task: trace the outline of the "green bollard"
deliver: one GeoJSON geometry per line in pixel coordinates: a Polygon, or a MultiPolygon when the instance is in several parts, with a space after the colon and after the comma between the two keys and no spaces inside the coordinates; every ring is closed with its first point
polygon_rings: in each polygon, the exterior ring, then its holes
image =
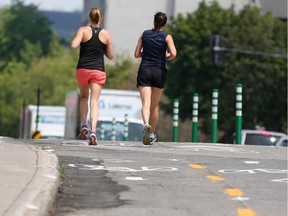
{"type": "Polygon", "coordinates": [[[217,138],[218,122],[218,91],[217,89],[213,89],[212,98],[212,114],[211,118],[212,120],[212,124],[211,126],[212,130],[211,143],[217,143],[217,138]]]}
{"type": "Polygon", "coordinates": [[[192,121],[192,137],[191,141],[193,142],[197,142],[198,125],[198,106],[199,98],[198,93],[195,93],[193,96],[193,104],[192,121]]]}
{"type": "Polygon", "coordinates": [[[128,114],[125,114],[124,127],[124,141],[128,141],[128,137],[129,125],[128,118],[128,114]]]}
{"type": "Polygon", "coordinates": [[[237,84],[236,91],[236,144],[241,144],[242,140],[242,84],[237,84]]]}
{"type": "Polygon", "coordinates": [[[100,140],[104,140],[105,138],[105,131],[104,124],[102,124],[101,127],[100,136],[100,140]]]}
{"type": "Polygon", "coordinates": [[[112,134],[111,139],[112,141],[116,141],[116,120],[117,119],[113,118],[112,123],[112,134]]]}
{"type": "Polygon", "coordinates": [[[173,116],[173,142],[178,142],[178,127],[179,111],[179,100],[177,99],[174,100],[173,116]]]}

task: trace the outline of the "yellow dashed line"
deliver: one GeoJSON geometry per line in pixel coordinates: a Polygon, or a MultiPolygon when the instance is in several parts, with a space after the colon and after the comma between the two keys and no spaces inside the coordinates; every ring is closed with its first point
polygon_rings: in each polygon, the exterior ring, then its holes
{"type": "Polygon", "coordinates": [[[224,178],[217,176],[207,176],[208,179],[216,181],[223,181],[224,179],[224,178]]]}
{"type": "MultiPolygon", "coordinates": [[[[237,208],[237,216],[254,216],[256,215],[254,211],[252,209],[242,208],[237,208]]],[[[236,197],[239,196],[243,196],[244,194],[240,189],[236,188],[231,188],[229,189],[225,189],[225,193],[226,193],[230,196],[236,197]]],[[[207,176],[208,179],[216,181],[224,181],[225,179],[219,176],[207,176]]],[[[189,167],[196,169],[204,169],[207,167],[197,164],[188,164],[189,167]]]]}
{"type": "Polygon", "coordinates": [[[225,192],[230,196],[242,196],[245,194],[239,189],[235,188],[233,189],[226,189],[225,192]]]}
{"type": "Polygon", "coordinates": [[[238,216],[255,216],[255,212],[251,209],[239,208],[237,210],[238,216]]]}
{"type": "Polygon", "coordinates": [[[197,164],[189,164],[188,166],[195,169],[204,169],[207,167],[197,164]]]}

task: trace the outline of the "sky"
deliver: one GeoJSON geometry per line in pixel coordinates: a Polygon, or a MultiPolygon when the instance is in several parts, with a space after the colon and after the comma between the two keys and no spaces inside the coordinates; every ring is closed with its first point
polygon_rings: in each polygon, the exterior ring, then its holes
{"type": "MultiPolygon", "coordinates": [[[[40,10],[64,11],[69,12],[78,11],[82,11],[83,5],[83,0],[21,0],[25,3],[23,4],[32,4],[37,5],[40,10]]],[[[0,7],[6,6],[11,4],[11,0],[0,0],[0,7]]]]}

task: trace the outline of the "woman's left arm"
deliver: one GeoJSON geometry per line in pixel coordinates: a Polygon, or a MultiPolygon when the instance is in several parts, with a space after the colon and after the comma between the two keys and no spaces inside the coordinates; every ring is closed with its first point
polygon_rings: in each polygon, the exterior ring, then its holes
{"type": "Polygon", "coordinates": [[[83,37],[84,31],[83,27],[82,27],[80,28],[79,28],[74,38],[71,42],[71,48],[74,49],[78,48],[81,42],[83,37]]]}

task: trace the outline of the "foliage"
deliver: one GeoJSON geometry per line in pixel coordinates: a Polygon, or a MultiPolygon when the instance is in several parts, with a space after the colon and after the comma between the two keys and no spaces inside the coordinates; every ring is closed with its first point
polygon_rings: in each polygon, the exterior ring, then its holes
{"type": "Polygon", "coordinates": [[[136,79],[137,75],[138,67],[135,63],[130,57],[126,56],[122,56],[118,55],[117,57],[116,55],[115,62],[112,64],[108,64],[106,67],[107,81],[105,85],[105,88],[121,89],[132,90],[136,90],[136,79]]]}
{"type": "Polygon", "coordinates": [[[174,39],[178,54],[177,58],[169,63],[169,72],[167,85],[165,91],[166,96],[171,99],[169,104],[162,105],[171,114],[173,99],[178,98],[180,102],[180,116],[183,120],[191,119],[193,94],[200,93],[199,114],[201,125],[201,130],[207,134],[211,134],[211,104],[212,92],[214,88],[219,89],[219,130],[225,134],[219,141],[229,141],[229,137],[235,131],[235,100],[236,96],[235,89],[237,83],[241,83],[243,87],[244,114],[243,128],[253,128],[258,124],[263,123],[268,130],[285,131],[287,116],[286,110],[287,106],[286,94],[287,90],[287,77],[286,73],[287,67],[284,59],[274,59],[266,57],[249,56],[230,52],[224,54],[224,64],[221,68],[209,64],[209,44],[210,36],[214,34],[224,35],[225,41],[225,47],[286,54],[287,42],[286,26],[268,13],[263,15],[257,7],[246,7],[237,15],[232,8],[223,10],[215,1],[209,6],[203,1],[196,12],[187,14],[187,16],[180,15],[174,19],[168,29],[174,39]]]}
{"type": "Polygon", "coordinates": [[[59,36],[54,33],[49,21],[38,12],[36,6],[32,5],[25,6],[21,1],[14,0],[12,6],[0,9],[0,47],[1,45],[0,55],[0,134],[7,136],[18,137],[20,117],[20,112],[22,104],[37,104],[37,89],[40,88],[40,104],[45,105],[64,105],[66,91],[77,88],[75,76],[75,67],[79,53],[74,53],[67,50],[61,45],[59,36]]]}
{"type": "Polygon", "coordinates": [[[40,88],[40,101],[41,105],[64,105],[66,92],[76,88],[75,71],[75,67],[74,63],[71,59],[72,57],[69,52],[63,52],[58,54],[58,56],[48,57],[35,60],[31,63],[31,66],[27,68],[24,63],[12,61],[7,66],[0,76],[0,101],[1,105],[0,112],[0,130],[2,135],[17,137],[18,133],[20,112],[22,104],[37,104],[37,89],[40,88]]]}
{"type": "MultiPolygon", "coordinates": [[[[163,106],[168,113],[172,113],[173,99],[177,97],[180,101],[180,114],[182,127],[189,124],[192,112],[192,101],[193,93],[200,93],[199,113],[201,129],[199,132],[202,138],[207,140],[210,133],[210,122],[212,90],[216,87],[219,91],[219,134],[225,134],[219,141],[227,141],[235,129],[235,88],[237,83],[243,83],[243,128],[252,128],[257,124],[263,123],[268,130],[285,131],[287,127],[287,70],[286,59],[251,56],[229,52],[224,53],[224,63],[220,68],[209,64],[209,46],[210,36],[214,34],[224,35],[225,41],[225,47],[276,53],[287,55],[287,26],[268,13],[263,15],[258,9],[253,7],[246,7],[237,15],[232,8],[223,10],[216,2],[208,5],[202,2],[196,12],[174,18],[168,30],[173,37],[179,54],[176,59],[168,63],[169,72],[167,85],[164,91],[165,97],[163,106]]],[[[63,47],[59,38],[53,31],[49,22],[37,12],[37,7],[31,5],[25,6],[20,0],[13,0],[12,6],[0,9],[0,135],[18,137],[20,110],[23,103],[36,105],[37,89],[41,89],[41,96],[40,103],[44,105],[64,105],[66,92],[77,88],[75,70],[78,58],[78,51],[72,52],[63,47]]],[[[104,88],[110,88],[136,90],[136,79],[139,61],[135,63],[130,57],[118,55],[113,61],[106,65],[107,81],[104,88]]],[[[161,137],[170,136],[169,132],[168,115],[161,113],[160,121],[164,119],[162,130],[161,137]]],[[[189,141],[187,133],[192,130],[182,130],[181,141],[189,141]]]]}
{"type": "MultiPolygon", "coordinates": [[[[61,46],[58,35],[48,33],[49,38],[44,38],[45,44],[42,43],[41,33],[31,30],[42,28],[52,33],[50,25],[44,18],[40,18],[35,6],[32,5],[24,6],[22,2],[15,1],[11,7],[2,9],[0,15],[2,19],[0,21],[0,43],[3,48],[0,52],[1,57],[0,66],[0,134],[6,136],[18,137],[20,117],[20,111],[23,104],[37,104],[37,90],[40,89],[40,105],[64,105],[66,92],[72,90],[77,89],[75,74],[75,70],[80,50],[73,52],[68,51],[61,46]],[[25,28],[25,31],[13,32],[18,36],[13,38],[8,33],[8,29],[15,20],[20,19],[16,14],[11,13],[21,9],[21,14],[24,16],[22,24],[25,28]],[[32,25],[38,18],[43,21],[40,26],[32,25]],[[5,47],[9,47],[9,53],[7,48],[5,51],[5,47]],[[43,50],[47,50],[44,56],[43,50]],[[11,43],[15,41],[15,46],[11,43]]],[[[116,57],[115,63],[106,65],[107,77],[107,82],[104,88],[129,89],[135,90],[136,77],[138,68],[131,58],[121,55],[116,57]]]]}
{"type": "Polygon", "coordinates": [[[24,2],[17,0],[12,0],[12,7],[7,7],[0,9],[0,58],[6,66],[7,62],[14,59],[17,61],[22,61],[26,63],[29,63],[28,59],[31,57],[47,56],[51,50],[50,44],[55,36],[51,27],[51,22],[37,11],[37,7],[31,4],[27,6],[22,3],[24,2]]]}

